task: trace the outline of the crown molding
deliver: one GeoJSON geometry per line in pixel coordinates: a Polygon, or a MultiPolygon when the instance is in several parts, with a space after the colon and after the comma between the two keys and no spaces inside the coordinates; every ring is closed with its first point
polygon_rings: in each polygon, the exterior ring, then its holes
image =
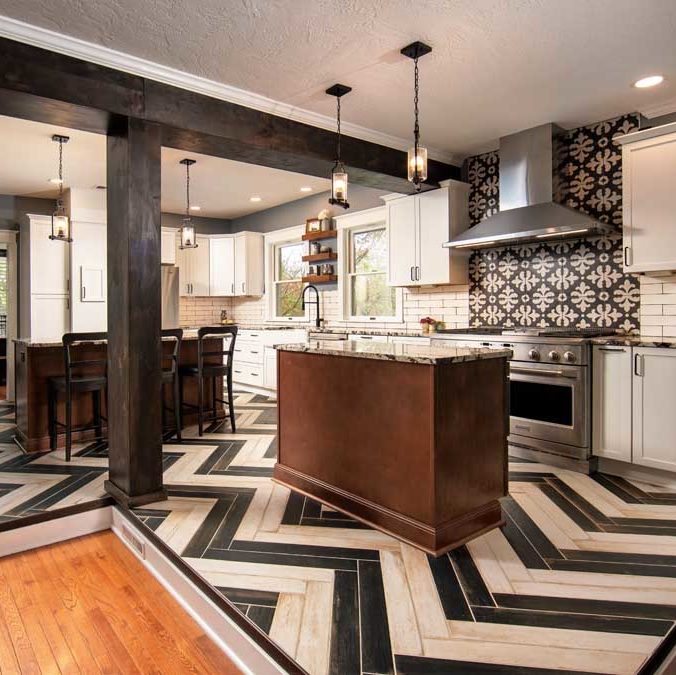
{"type": "Polygon", "coordinates": [[[674,98],[661,103],[650,106],[642,107],[638,110],[642,115],[649,119],[671,114],[676,112],[676,98],[674,98]]]}
{"type": "MultiPolygon", "coordinates": [[[[334,118],[301,108],[232,86],[195,75],[76,38],[0,15],[0,36],[5,38],[69,56],[218,99],[331,131],[336,127],[334,118]]],[[[343,133],[351,137],[404,151],[408,149],[411,141],[358,125],[342,122],[343,133]]],[[[428,156],[448,164],[461,165],[463,157],[454,153],[428,146],[428,156]]]]}

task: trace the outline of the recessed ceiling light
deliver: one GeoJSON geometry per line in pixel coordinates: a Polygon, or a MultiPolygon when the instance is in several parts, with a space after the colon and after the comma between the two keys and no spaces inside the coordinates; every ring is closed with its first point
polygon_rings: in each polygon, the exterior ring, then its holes
{"type": "Polygon", "coordinates": [[[652,75],[641,78],[634,83],[634,87],[639,88],[648,88],[656,86],[660,84],[664,81],[664,77],[661,75],[652,75]]]}
{"type": "Polygon", "coordinates": [[[201,206],[197,205],[191,205],[190,208],[191,211],[199,211],[201,210],[201,206]]]}
{"type": "Polygon", "coordinates": [[[310,186],[302,186],[300,189],[301,192],[310,192],[312,191],[312,187],[310,186]]]}
{"type": "Polygon", "coordinates": [[[261,202],[262,200],[263,199],[259,196],[255,195],[250,197],[250,201],[253,202],[261,202]]]}
{"type": "Polygon", "coordinates": [[[62,184],[62,179],[58,178],[51,178],[50,177],[49,182],[53,184],[58,185],[62,184]]]}

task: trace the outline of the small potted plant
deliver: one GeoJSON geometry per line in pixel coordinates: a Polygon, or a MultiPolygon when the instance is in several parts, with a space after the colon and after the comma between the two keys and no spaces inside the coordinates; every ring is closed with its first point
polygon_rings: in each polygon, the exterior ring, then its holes
{"type": "Polygon", "coordinates": [[[430,317],[425,317],[420,320],[420,322],[423,334],[427,334],[431,333],[435,331],[435,328],[437,321],[430,317]]]}

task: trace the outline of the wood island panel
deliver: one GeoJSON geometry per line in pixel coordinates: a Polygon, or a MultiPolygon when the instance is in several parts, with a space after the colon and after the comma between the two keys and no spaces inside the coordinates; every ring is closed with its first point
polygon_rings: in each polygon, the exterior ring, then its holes
{"type": "MultiPolygon", "coordinates": [[[[50,449],[48,417],[49,378],[53,376],[65,376],[63,350],[60,345],[31,345],[19,340],[15,346],[16,439],[25,452],[41,452],[50,449]]],[[[76,395],[73,410],[73,426],[89,424],[93,418],[92,399],[90,392],[76,395]]],[[[77,360],[106,358],[107,344],[82,344],[72,348],[77,360]]],[[[180,365],[196,365],[198,340],[184,339],[181,346],[180,365]]],[[[184,402],[197,405],[197,378],[184,378],[184,402]]],[[[197,422],[197,411],[183,410],[183,427],[197,422]]],[[[95,431],[91,430],[73,434],[73,442],[93,440],[95,431]]],[[[57,411],[58,418],[62,423],[65,419],[65,397],[60,393],[57,411]]],[[[205,383],[204,392],[205,409],[210,409],[212,402],[212,387],[205,383]]],[[[170,384],[163,387],[163,396],[166,407],[171,407],[173,403],[170,384]]],[[[173,343],[165,340],[162,344],[163,354],[169,354],[173,348],[173,343]]],[[[220,340],[206,340],[207,349],[219,349],[220,340]]],[[[107,417],[107,406],[116,404],[103,397],[102,414],[107,417]]],[[[173,414],[166,411],[167,427],[173,428],[173,414]]],[[[217,398],[223,390],[223,378],[217,378],[217,398]]],[[[65,446],[65,434],[58,435],[58,448],[65,446]]],[[[217,404],[218,416],[226,416],[222,404],[217,404]]],[[[218,357],[205,357],[205,362],[218,361],[218,357]]],[[[163,367],[169,367],[168,361],[163,361],[163,367]]]]}
{"type": "Polygon", "coordinates": [[[437,556],[504,522],[499,499],[507,494],[507,359],[501,358],[435,365],[280,351],[278,355],[279,455],[273,476],[277,481],[437,556]]]}

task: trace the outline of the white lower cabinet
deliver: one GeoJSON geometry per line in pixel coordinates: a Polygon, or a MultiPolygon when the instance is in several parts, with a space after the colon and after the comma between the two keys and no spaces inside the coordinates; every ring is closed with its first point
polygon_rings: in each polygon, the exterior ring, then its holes
{"type": "Polygon", "coordinates": [[[264,385],[266,388],[273,389],[277,389],[277,351],[272,347],[265,347],[264,354],[264,385]]]}
{"type": "Polygon", "coordinates": [[[594,346],[592,359],[593,377],[592,450],[595,455],[628,462],[632,461],[632,347],[612,346],[594,346]]]}
{"type": "Polygon", "coordinates": [[[655,468],[676,471],[676,349],[642,348],[634,348],[633,393],[633,463],[655,468]]]}

